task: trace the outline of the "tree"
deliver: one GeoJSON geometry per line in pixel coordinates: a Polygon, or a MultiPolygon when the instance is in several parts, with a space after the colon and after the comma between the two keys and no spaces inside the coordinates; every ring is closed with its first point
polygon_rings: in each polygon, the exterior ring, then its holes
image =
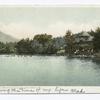
{"type": "Polygon", "coordinates": [[[74,37],[71,31],[69,29],[66,33],[65,37],[66,45],[67,45],[66,48],[66,53],[70,54],[69,55],[73,54],[74,50],[74,37]]]}
{"type": "Polygon", "coordinates": [[[16,52],[15,45],[17,43],[8,42],[10,43],[4,43],[0,42],[0,54],[6,54],[15,53],[16,52]]]}
{"type": "Polygon", "coordinates": [[[50,40],[51,42],[52,36],[53,35],[47,35],[46,33],[44,34],[39,34],[34,36],[34,40],[36,40],[41,44],[44,46],[45,46],[45,44],[49,42],[50,40]]]}
{"type": "Polygon", "coordinates": [[[100,49],[100,28],[98,27],[95,31],[93,42],[94,48],[94,49],[97,53],[100,49]]]}
{"type": "Polygon", "coordinates": [[[31,45],[32,49],[32,53],[35,54],[41,54],[43,52],[43,48],[42,44],[41,44],[36,40],[32,40],[31,45]]]}
{"type": "Polygon", "coordinates": [[[19,41],[16,45],[17,52],[21,54],[24,54],[22,53],[27,54],[31,54],[32,53],[31,42],[28,37],[27,39],[23,39],[19,41]]]}
{"type": "Polygon", "coordinates": [[[39,48],[37,50],[37,52],[38,52],[42,54],[48,54],[50,49],[50,47],[52,40],[52,35],[47,35],[46,33],[44,34],[39,34],[34,36],[33,43],[33,48],[34,46],[34,45],[35,45],[35,47],[34,49],[39,48]],[[35,44],[34,43],[34,42],[37,43],[35,44]]]}
{"type": "Polygon", "coordinates": [[[0,54],[5,53],[5,44],[1,42],[0,43],[0,54]]]}
{"type": "Polygon", "coordinates": [[[88,33],[92,36],[94,36],[95,33],[96,32],[91,29],[88,33]]]}

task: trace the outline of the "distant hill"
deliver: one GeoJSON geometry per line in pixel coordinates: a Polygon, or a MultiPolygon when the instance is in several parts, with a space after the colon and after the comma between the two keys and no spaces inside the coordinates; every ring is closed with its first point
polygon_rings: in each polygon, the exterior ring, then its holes
{"type": "Polygon", "coordinates": [[[0,42],[5,42],[3,43],[10,42],[15,42],[19,41],[15,38],[4,33],[0,31],[0,42]]]}

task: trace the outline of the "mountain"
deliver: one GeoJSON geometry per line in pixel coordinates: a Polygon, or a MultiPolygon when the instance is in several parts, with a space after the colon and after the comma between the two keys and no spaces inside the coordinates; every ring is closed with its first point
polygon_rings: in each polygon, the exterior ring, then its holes
{"type": "Polygon", "coordinates": [[[0,42],[5,42],[3,43],[10,42],[16,42],[19,41],[15,38],[2,32],[1,30],[0,32],[0,42]]]}

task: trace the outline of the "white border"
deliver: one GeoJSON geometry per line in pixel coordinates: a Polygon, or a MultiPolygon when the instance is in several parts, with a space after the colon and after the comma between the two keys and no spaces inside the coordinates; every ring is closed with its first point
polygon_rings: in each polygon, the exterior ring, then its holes
{"type": "Polygon", "coordinates": [[[16,5],[25,4],[36,4],[45,5],[50,4],[48,5],[62,4],[87,4],[85,5],[90,4],[100,4],[100,0],[0,0],[0,4],[5,4],[9,5],[18,4],[16,5]]]}
{"type": "MultiPolygon", "coordinates": [[[[92,93],[90,94],[95,94],[100,93],[100,86],[0,86],[0,94],[88,94],[92,93]],[[56,88],[58,88],[58,91],[56,91],[56,88]],[[38,92],[37,90],[40,88],[40,89],[38,92]],[[79,91],[83,90],[82,91],[82,92],[79,91]],[[24,91],[25,90],[27,91],[24,91]],[[67,90],[69,91],[66,91],[67,90]],[[80,92],[77,92],[78,91],[80,92]]],[[[96,4],[76,4],[78,3],[74,4],[74,3],[69,4],[63,3],[65,4],[57,3],[52,3],[48,4],[42,3],[44,4],[40,3],[41,4],[37,3],[39,4],[35,3],[27,3],[26,5],[26,2],[22,3],[24,2],[19,3],[21,2],[17,3],[6,3],[8,2],[4,3],[5,2],[0,3],[0,7],[7,7],[5,6],[12,7],[16,7],[14,6],[19,7],[100,7],[100,0],[98,5],[98,3],[96,4]]],[[[76,0],[79,1],[81,0],[76,0]]]]}
{"type": "Polygon", "coordinates": [[[0,94],[100,94],[100,86],[0,86],[0,94]]]}

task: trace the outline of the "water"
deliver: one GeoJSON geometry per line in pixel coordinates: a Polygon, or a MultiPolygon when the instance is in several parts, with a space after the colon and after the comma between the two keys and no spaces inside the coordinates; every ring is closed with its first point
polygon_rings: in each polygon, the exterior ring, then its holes
{"type": "Polygon", "coordinates": [[[85,60],[73,58],[74,59],[68,59],[67,57],[61,56],[20,56],[14,55],[16,56],[8,55],[0,55],[0,85],[3,86],[41,86],[100,86],[100,65],[99,60],[97,63],[97,60],[93,61],[92,59],[87,59],[85,60]]]}

